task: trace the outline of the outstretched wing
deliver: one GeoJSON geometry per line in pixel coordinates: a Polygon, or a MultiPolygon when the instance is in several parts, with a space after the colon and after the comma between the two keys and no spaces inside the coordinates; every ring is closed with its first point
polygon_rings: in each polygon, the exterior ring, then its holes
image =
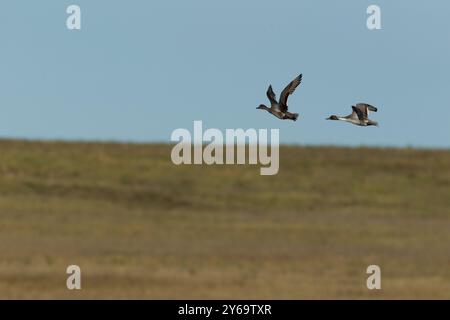
{"type": "Polygon", "coordinates": [[[364,120],[367,119],[367,115],[361,110],[362,109],[355,106],[352,106],[353,112],[351,115],[352,119],[356,113],[358,119],[360,120],[364,120]]]}
{"type": "Polygon", "coordinates": [[[356,108],[361,111],[364,115],[366,119],[367,119],[369,115],[369,111],[377,112],[377,108],[371,105],[364,103],[358,103],[357,105],[356,103],[356,108]]]}
{"type": "Polygon", "coordinates": [[[277,104],[276,98],[276,94],[274,93],[271,85],[270,85],[266,93],[268,98],[269,99],[272,106],[277,104]]]}
{"type": "Polygon", "coordinates": [[[280,103],[280,110],[285,113],[288,109],[287,102],[289,95],[291,95],[299,85],[301,83],[302,79],[302,74],[300,74],[300,75],[290,82],[282,92],[280,96],[280,100],[279,105],[280,103]]]}

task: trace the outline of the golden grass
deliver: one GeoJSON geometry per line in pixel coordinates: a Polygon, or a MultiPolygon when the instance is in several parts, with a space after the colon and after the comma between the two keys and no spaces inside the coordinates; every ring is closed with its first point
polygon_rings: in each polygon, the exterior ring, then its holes
{"type": "Polygon", "coordinates": [[[170,160],[171,145],[0,141],[0,298],[53,298],[220,299],[378,298],[423,298],[450,299],[450,151],[429,150],[311,147],[281,147],[280,172],[275,176],[259,176],[259,166],[174,166],[170,160]],[[82,268],[82,291],[67,291],[65,268],[75,263],[82,268]],[[366,288],[366,267],[376,263],[382,268],[382,290],[373,292],[366,288]]]}

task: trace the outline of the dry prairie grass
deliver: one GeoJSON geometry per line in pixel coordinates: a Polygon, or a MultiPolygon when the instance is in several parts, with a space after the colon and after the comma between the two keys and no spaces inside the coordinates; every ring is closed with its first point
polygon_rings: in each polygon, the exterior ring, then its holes
{"type": "Polygon", "coordinates": [[[174,166],[170,160],[171,145],[0,141],[0,298],[62,298],[66,299],[87,298],[183,299],[218,298],[230,299],[374,298],[378,299],[421,298],[450,299],[450,151],[427,150],[313,147],[281,147],[280,174],[270,177],[260,176],[258,166],[174,166]],[[65,269],[70,264],[78,264],[82,269],[82,291],[67,291],[65,269]],[[365,269],[372,263],[382,267],[382,291],[367,291],[365,269]]]}

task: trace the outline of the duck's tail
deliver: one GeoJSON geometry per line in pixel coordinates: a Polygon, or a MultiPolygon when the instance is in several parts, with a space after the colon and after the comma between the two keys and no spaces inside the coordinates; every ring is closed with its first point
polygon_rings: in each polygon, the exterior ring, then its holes
{"type": "Polygon", "coordinates": [[[370,125],[374,126],[379,127],[379,123],[375,121],[369,120],[369,125],[370,125]]]}
{"type": "Polygon", "coordinates": [[[298,113],[295,113],[291,114],[291,118],[294,122],[295,121],[298,119],[299,115],[298,113]]]}

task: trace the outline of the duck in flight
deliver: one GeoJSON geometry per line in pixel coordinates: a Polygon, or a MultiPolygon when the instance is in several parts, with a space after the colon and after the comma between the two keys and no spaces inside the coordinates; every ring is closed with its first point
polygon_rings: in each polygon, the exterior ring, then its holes
{"type": "Polygon", "coordinates": [[[275,93],[274,93],[271,84],[266,93],[271,105],[270,109],[265,104],[260,104],[256,109],[262,109],[267,111],[278,118],[284,120],[288,119],[291,120],[296,121],[298,117],[298,113],[292,113],[288,112],[288,107],[287,103],[288,97],[292,94],[302,81],[302,74],[301,74],[289,83],[281,93],[279,101],[277,101],[275,93]]]}
{"type": "Polygon", "coordinates": [[[352,107],[353,112],[349,115],[344,117],[340,117],[335,115],[333,115],[325,120],[336,120],[348,122],[360,126],[378,126],[378,122],[370,120],[368,117],[369,115],[369,111],[377,112],[377,108],[371,105],[363,103],[359,103],[352,107]]]}

